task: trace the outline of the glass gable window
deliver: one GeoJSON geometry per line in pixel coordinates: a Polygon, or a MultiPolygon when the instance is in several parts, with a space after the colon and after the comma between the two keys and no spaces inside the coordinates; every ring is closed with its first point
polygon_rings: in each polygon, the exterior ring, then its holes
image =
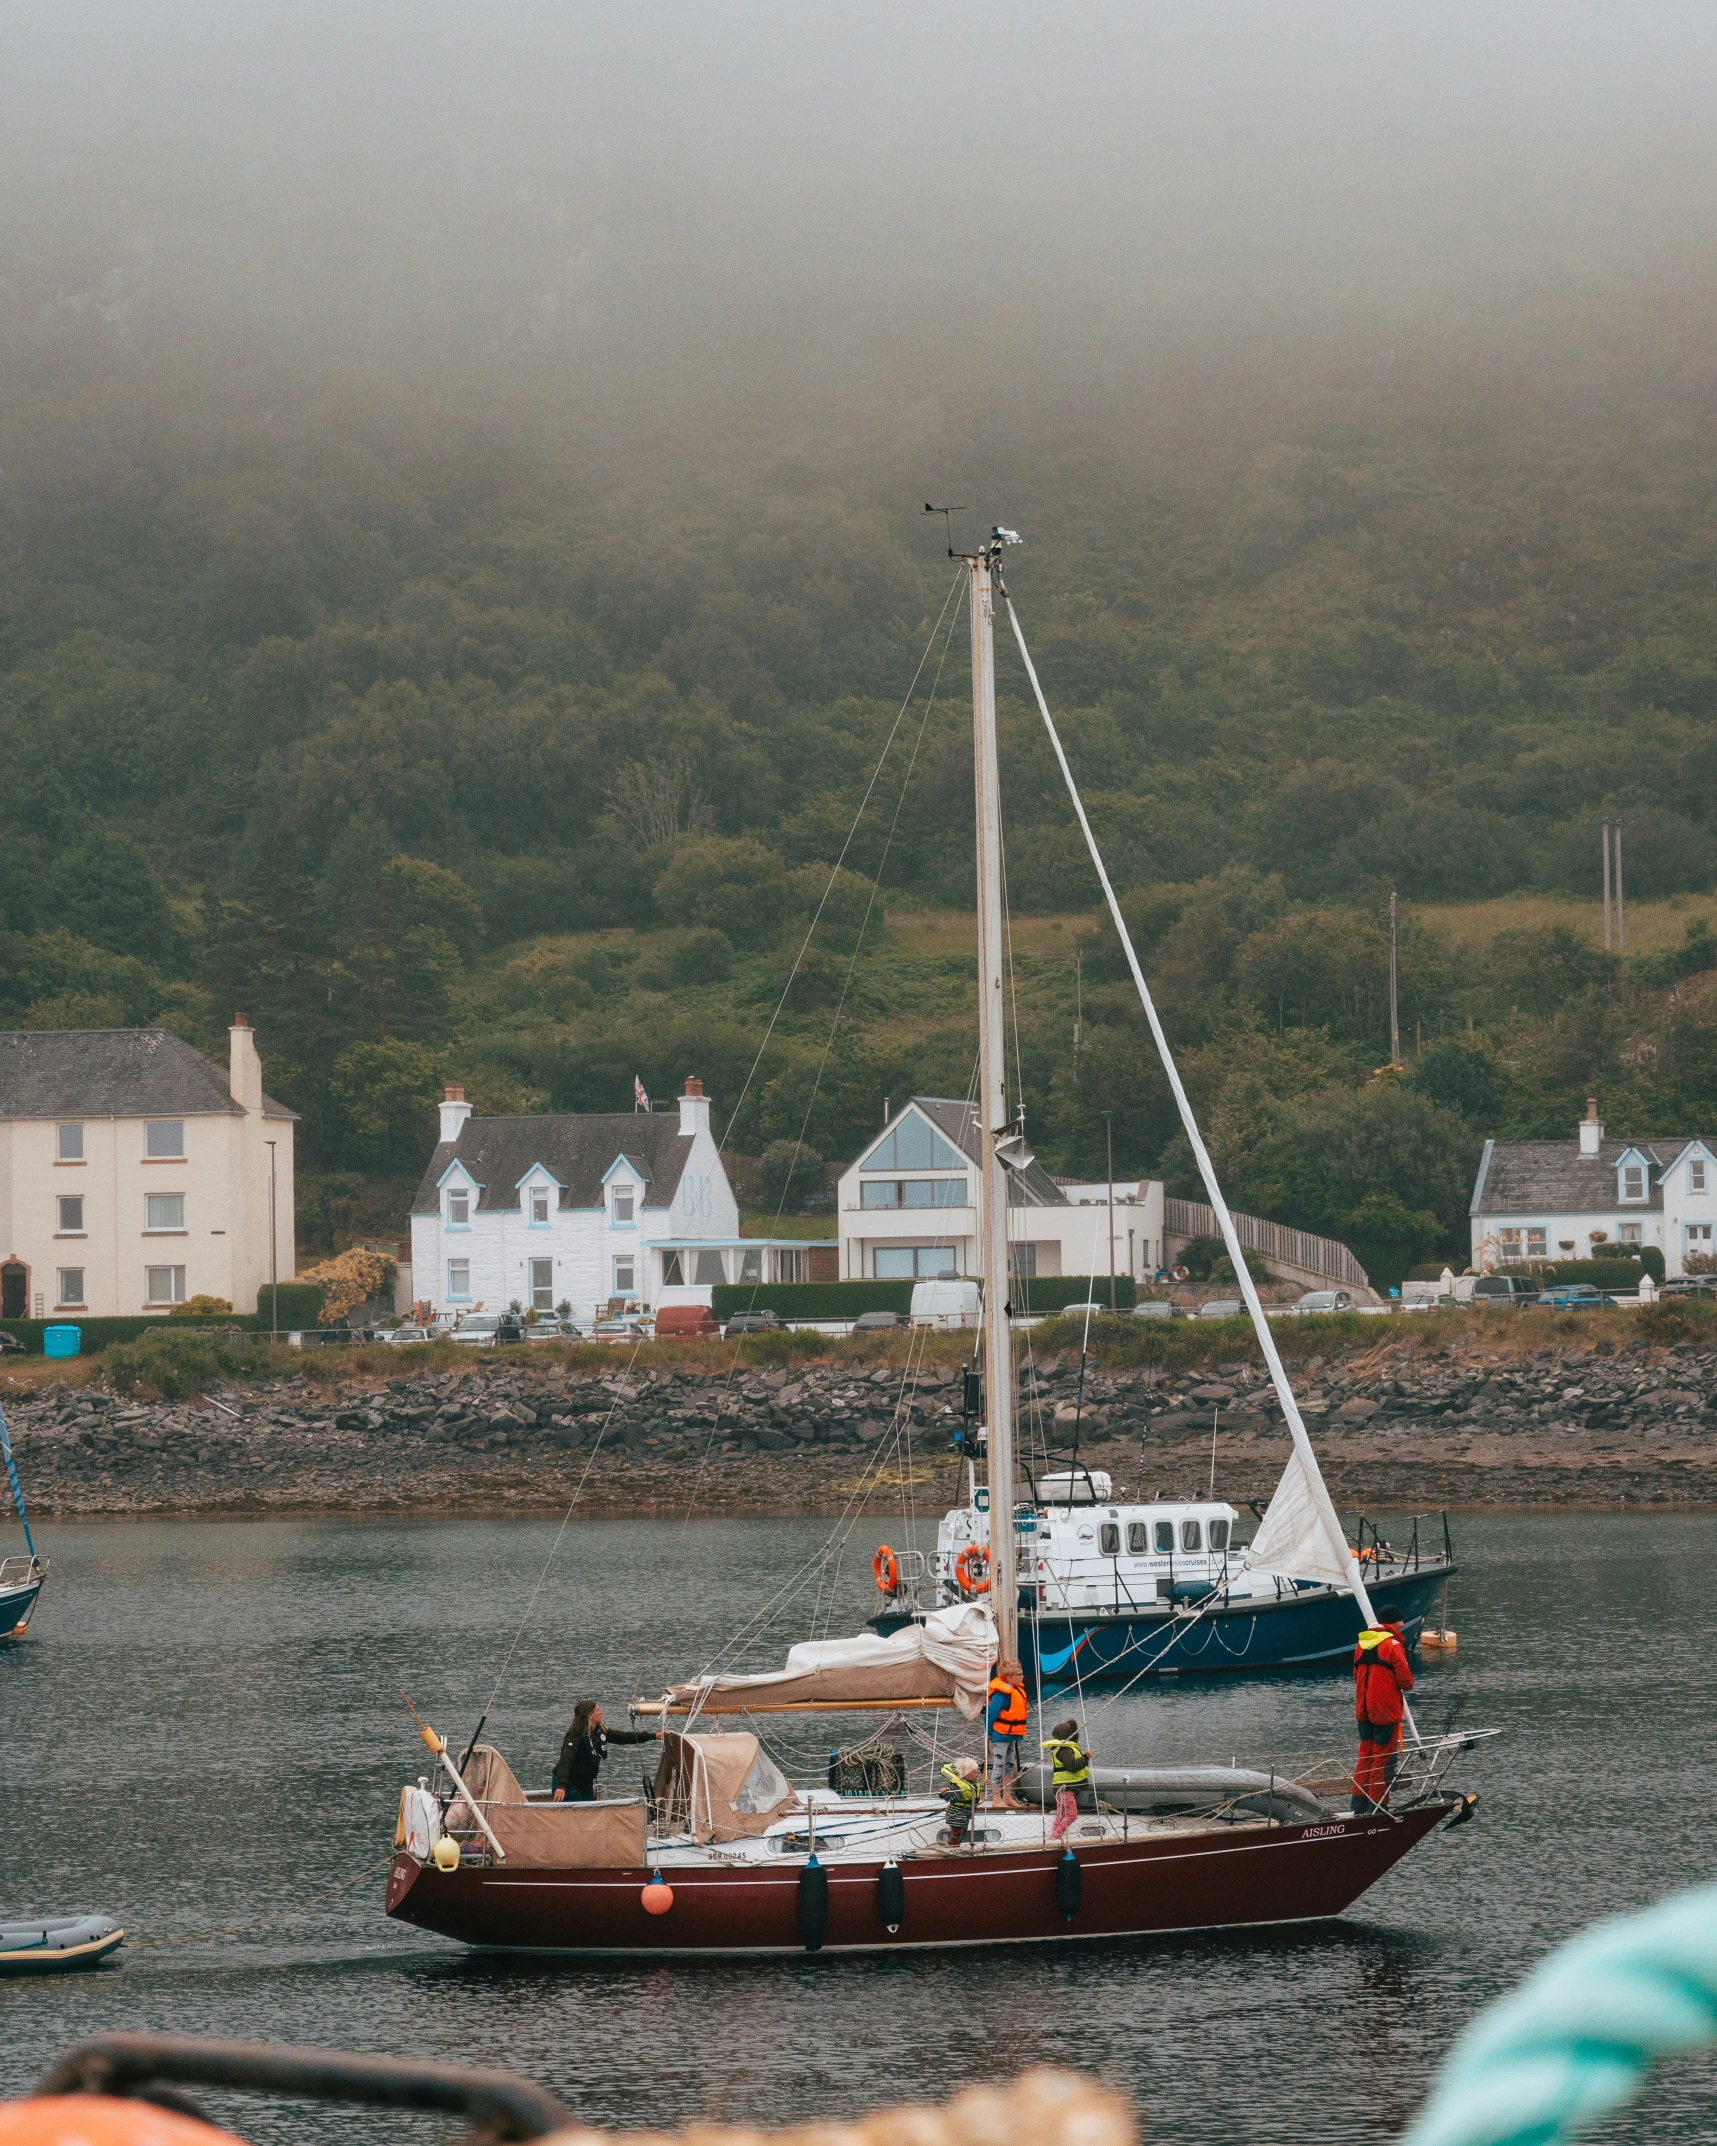
{"type": "Polygon", "coordinates": [[[146,1228],[150,1231],[183,1231],[185,1227],[185,1201],[183,1193],[164,1195],[148,1195],[146,1202],[146,1228]]]}
{"type": "Polygon", "coordinates": [[[57,1201],[57,1229],[59,1234],[84,1234],[84,1199],[80,1196],[60,1196],[57,1201]]]}
{"type": "Polygon", "coordinates": [[[85,1270],[81,1268],[58,1269],[58,1304],[63,1307],[83,1306],[85,1302],[85,1270]]]}
{"type": "Polygon", "coordinates": [[[861,1172],[896,1173],[907,1170],[966,1168],[967,1158],[946,1140],[921,1116],[912,1112],[879,1143],[860,1165],[861,1172]]]}
{"type": "Polygon", "coordinates": [[[59,1124],[57,1131],[57,1159],[62,1162],[82,1161],[84,1157],[84,1128],[81,1123],[59,1124]]]}
{"type": "Polygon", "coordinates": [[[146,1125],[146,1156],[151,1159],[182,1159],[184,1155],[184,1130],[182,1121],[153,1121],[146,1125]]]}

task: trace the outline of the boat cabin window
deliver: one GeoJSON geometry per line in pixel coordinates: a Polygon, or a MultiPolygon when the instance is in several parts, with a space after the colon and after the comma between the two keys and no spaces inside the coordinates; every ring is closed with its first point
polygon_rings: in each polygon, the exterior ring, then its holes
{"type": "Polygon", "coordinates": [[[1114,1523],[1103,1523],[1099,1530],[1099,1547],[1101,1554],[1113,1556],[1120,1553],[1120,1527],[1114,1523]]]}
{"type": "Polygon", "coordinates": [[[1144,1555],[1148,1549],[1148,1529],[1145,1523],[1136,1521],[1129,1524],[1127,1530],[1128,1550],[1131,1555],[1144,1555]]]}
{"type": "Polygon", "coordinates": [[[1207,1530],[1209,1547],[1213,1552],[1226,1550],[1228,1546],[1230,1525],[1227,1519],[1217,1518],[1209,1521],[1207,1530]]]}
{"type": "Polygon", "coordinates": [[[1174,1547],[1174,1528],[1172,1520],[1160,1519],[1155,1522],[1155,1549],[1160,1554],[1172,1554],[1174,1547]]]}
{"type": "Polygon", "coordinates": [[[1180,1536],[1182,1551],[1195,1552],[1201,1548],[1202,1533],[1201,1524],[1197,1519],[1184,1519],[1181,1524],[1180,1536]]]}

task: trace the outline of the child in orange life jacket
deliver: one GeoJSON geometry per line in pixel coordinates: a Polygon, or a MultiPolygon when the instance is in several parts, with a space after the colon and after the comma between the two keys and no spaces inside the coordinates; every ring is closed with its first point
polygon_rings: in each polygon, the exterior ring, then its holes
{"type": "Polygon", "coordinates": [[[1379,1612],[1380,1624],[1362,1631],[1354,1651],[1355,1711],[1360,1740],[1352,1786],[1351,1810],[1354,1815],[1366,1815],[1386,1804],[1401,1745],[1405,1693],[1413,1688],[1414,1681],[1403,1642],[1403,1624],[1398,1612],[1386,1609],[1379,1612]]]}
{"type": "Polygon", "coordinates": [[[1022,1667],[1017,1661],[999,1662],[989,1683],[986,1715],[988,1742],[990,1805],[995,1808],[1026,1809],[1013,1790],[1027,1724],[1028,1709],[1022,1667]]]}

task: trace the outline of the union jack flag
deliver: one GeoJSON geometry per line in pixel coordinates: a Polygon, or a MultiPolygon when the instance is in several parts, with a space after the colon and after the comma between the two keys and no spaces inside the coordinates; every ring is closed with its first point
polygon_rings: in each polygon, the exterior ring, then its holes
{"type": "Polygon", "coordinates": [[[640,1079],[635,1075],[634,1081],[635,1111],[649,1112],[651,1108],[650,1099],[640,1079]]]}

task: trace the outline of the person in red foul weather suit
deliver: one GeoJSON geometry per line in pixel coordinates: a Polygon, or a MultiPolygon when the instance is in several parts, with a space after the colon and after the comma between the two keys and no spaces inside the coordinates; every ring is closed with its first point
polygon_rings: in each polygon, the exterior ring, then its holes
{"type": "Polygon", "coordinates": [[[1414,1681],[1403,1641],[1403,1626],[1398,1614],[1384,1610],[1379,1625],[1361,1631],[1354,1651],[1355,1709],[1359,1737],[1358,1756],[1352,1784],[1351,1811],[1359,1816],[1385,1805],[1401,1747],[1404,1693],[1412,1689],[1414,1681]]]}

